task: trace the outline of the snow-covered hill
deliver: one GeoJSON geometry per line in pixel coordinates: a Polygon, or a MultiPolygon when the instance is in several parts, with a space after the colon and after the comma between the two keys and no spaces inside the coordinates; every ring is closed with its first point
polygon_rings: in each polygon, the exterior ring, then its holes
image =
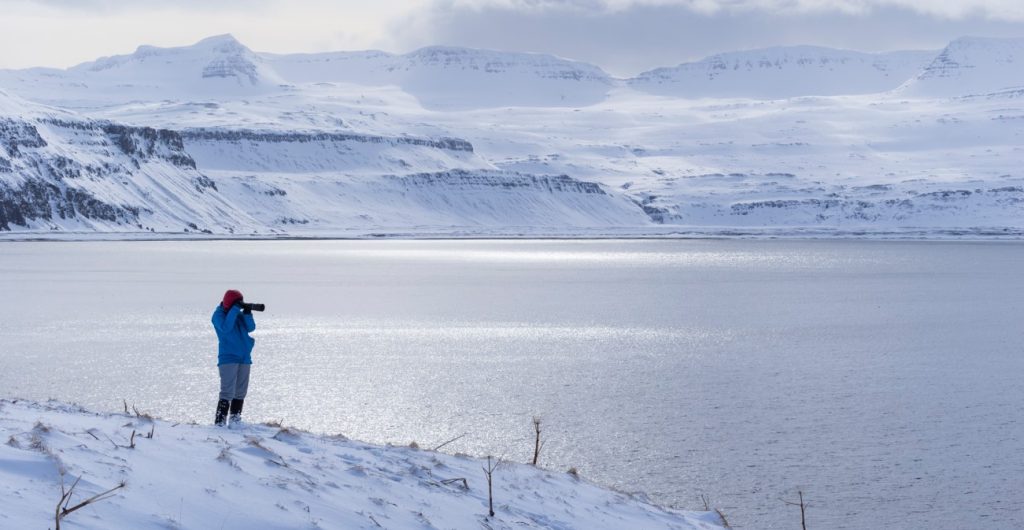
{"type": "Polygon", "coordinates": [[[773,99],[806,96],[848,95],[878,93],[894,89],[916,74],[936,56],[934,51],[908,51],[874,54],[809,46],[795,46],[719,54],[696,62],[684,63],[672,68],[660,68],[642,73],[627,82],[635,89],[655,94],[689,98],[743,97],[773,99]]]}
{"type": "Polygon", "coordinates": [[[953,41],[917,75],[900,88],[900,93],[920,97],[943,97],[981,95],[1024,89],[1024,39],[1002,39],[966,37],[953,41]]]}
{"type": "Polygon", "coordinates": [[[68,489],[76,482],[68,507],[121,484],[109,497],[65,516],[61,527],[103,530],[114,528],[151,529],[175,528],[260,529],[460,528],[597,530],[633,528],[691,530],[722,529],[720,517],[713,512],[684,512],[657,507],[625,494],[602,489],[573,474],[506,462],[493,475],[494,517],[488,517],[488,488],[480,459],[406,447],[374,446],[335,436],[315,435],[279,426],[255,425],[238,430],[167,422],[136,414],[95,414],[74,406],[0,399],[0,487],[0,528],[52,528],[62,483],[68,489]]]}
{"type": "Polygon", "coordinates": [[[476,155],[470,142],[455,138],[394,137],[346,132],[298,131],[288,132],[214,128],[177,131],[119,124],[43,107],[0,92],[0,231],[70,231],[247,234],[344,234],[390,230],[478,230],[540,227],[554,232],[570,227],[641,226],[650,222],[638,206],[626,198],[606,193],[601,186],[562,175],[536,175],[496,170],[476,155]]]}

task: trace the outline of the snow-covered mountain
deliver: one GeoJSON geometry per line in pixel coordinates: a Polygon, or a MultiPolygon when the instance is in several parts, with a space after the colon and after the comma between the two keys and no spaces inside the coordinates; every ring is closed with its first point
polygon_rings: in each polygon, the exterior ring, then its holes
{"type": "Polygon", "coordinates": [[[952,42],[917,75],[899,89],[902,94],[923,97],[943,97],[981,95],[1010,91],[1024,91],[1024,39],[1003,39],[964,37],[952,42]]]}
{"type": "Polygon", "coordinates": [[[1020,39],[960,39],[932,58],[926,51],[868,54],[802,46],[726,54],[625,80],[611,78],[598,67],[544,55],[433,47],[400,56],[376,51],[283,55],[253,52],[227,35],[179,48],[140,47],[134,54],[102,59],[66,70],[34,69],[0,72],[0,119],[3,229],[19,231],[97,230],[328,236],[378,234],[617,234],[753,232],[1023,234],[1024,91],[1015,65],[1022,47],[1020,39]]]}
{"type": "Polygon", "coordinates": [[[685,63],[669,68],[660,68],[645,72],[628,81],[629,85],[635,89],[655,94],[687,98],[740,97],[775,99],[802,96],[822,96],[878,93],[894,89],[916,74],[935,57],[935,51],[908,51],[874,54],[809,46],[794,46],[718,54],[696,62],[685,63]]]}
{"type": "Polygon", "coordinates": [[[0,72],[0,86],[49,104],[81,108],[129,102],[175,99],[198,100],[227,100],[263,94],[289,92],[297,85],[316,83],[349,83],[374,87],[395,85],[415,97],[424,107],[436,109],[459,109],[504,106],[582,106],[601,102],[616,82],[597,66],[541,54],[518,53],[435,46],[400,55],[372,51],[282,55],[253,52],[230,35],[219,35],[185,47],[163,48],[141,45],[134,53],[104,58],[65,70],[39,69],[0,72]]]}
{"type": "Polygon", "coordinates": [[[291,83],[344,82],[373,86],[394,85],[415,96],[425,107],[437,109],[460,109],[501,106],[584,106],[602,101],[613,85],[613,79],[597,66],[541,54],[516,53],[451,47],[433,46],[402,55],[394,55],[381,52],[349,52],[314,54],[279,55],[263,54],[264,59],[291,83]]]}
{"type": "Polygon", "coordinates": [[[280,90],[285,82],[260,57],[228,34],[205,39],[191,46],[172,48],[141,46],[132,54],[106,57],[64,70],[38,69],[0,72],[0,86],[26,97],[50,104],[71,107],[89,107],[136,101],[152,101],[172,98],[212,100],[236,99],[280,90]]]}
{"type": "Polygon", "coordinates": [[[265,63],[263,59],[243,45],[230,35],[221,35],[205,39],[191,46],[174,48],[161,48],[150,46],[141,46],[132,54],[103,58],[71,68],[69,74],[81,74],[85,78],[108,84],[126,83],[135,90],[144,90],[148,87],[186,90],[222,96],[234,96],[252,89],[275,87],[283,82],[265,63]],[[134,84],[144,80],[147,84],[134,84]]]}

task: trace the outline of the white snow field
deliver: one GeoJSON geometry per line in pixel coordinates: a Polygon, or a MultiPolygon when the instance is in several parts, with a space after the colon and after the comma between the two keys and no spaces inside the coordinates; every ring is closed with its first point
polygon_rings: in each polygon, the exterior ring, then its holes
{"type": "Polygon", "coordinates": [[[488,517],[485,460],[406,447],[368,445],[340,436],[318,436],[285,427],[254,425],[235,430],[202,425],[172,423],[134,414],[96,414],[71,405],[0,399],[0,432],[6,443],[0,446],[0,527],[14,529],[53,528],[56,507],[61,495],[61,480],[68,488],[80,477],[67,508],[124,482],[113,496],[65,515],[61,528],[89,529],[134,528],[286,529],[431,528],[648,529],[722,529],[720,517],[714,512],[682,512],[659,508],[633,496],[602,489],[573,474],[506,462],[493,474],[495,517],[488,517]]]}
{"type": "Polygon", "coordinates": [[[619,80],[596,66],[545,55],[434,46],[400,56],[376,51],[283,55],[254,52],[227,34],[179,48],[141,47],[132,54],[105,58],[67,69],[0,70],[0,229],[19,237],[80,237],[85,233],[327,237],[379,235],[708,235],[741,234],[903,237],[1021,237],[1024,233],[1024,98],[1023,39],[961,38],[941,50],[873,54],[813,47],[778,48],[728,53],[619,80]]]}

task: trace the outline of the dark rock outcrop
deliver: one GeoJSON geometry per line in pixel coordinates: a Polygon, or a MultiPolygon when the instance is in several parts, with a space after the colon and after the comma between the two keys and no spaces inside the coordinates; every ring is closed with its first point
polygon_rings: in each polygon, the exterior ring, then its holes
{"type": "Polygon", "coordinates": [[[287,132],[238,129],[218,129],[194,128],[181,131],[181,138],[192,141],[210,141],[233,142],[246,141],[266,143],[349,142],[372,143],[398,145],[421,146],[454,151],[473,152],[473,145],[466,140],[455,138],[426,138],[403,136],[381,136],[355,133],[333,132],[287,132]]]}

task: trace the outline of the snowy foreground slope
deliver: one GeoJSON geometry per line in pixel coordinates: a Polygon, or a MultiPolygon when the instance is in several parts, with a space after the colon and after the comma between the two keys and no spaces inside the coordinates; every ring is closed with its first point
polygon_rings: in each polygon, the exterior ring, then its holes
{"type": "Polygon", "coordinates": [[[61,472],[67,485],[81,476],[69,506],[124,482],[112,497],[67,515],[61,528],[90,529],[128,528],[139,529],[194,528],[238,529],[479,528],[713,530],[721,527],[720,517],[712,512],[681,512],[660,508],[628,495],[602,489],[570,474],[508,463],[494,472],[495,518],[487,517],[487,486],[480,459],[402,447],[368,445],[338,436],[321,436],[279,427],[251,426],[237,431],[203,425],[175,424],[132,414],[95,414],[73,406],[0,399],[0,434],[6,442],[0,446],[0,528],[53,528],[54,509],[60,496],[61,472]]]}
{"type": "Polygon", "coordinates": [[[140,47],[135,53],[104,58],[67,69],[0,70],[0,231],[11,237],[82,237],[83,233],[278,237],[674,235],[802,235],[904,237],[1023,237],[1024,228],[1024,70],[1012,66],[1024,59],[1024,39],[961,38],[941,50],[869,54],[809,46],[728,53],[619,80],[596,66],[545,55],[431,46],[402,56],[375,51],[282,55],[254,52],[227,34],[179,48],[140,47]]]}

